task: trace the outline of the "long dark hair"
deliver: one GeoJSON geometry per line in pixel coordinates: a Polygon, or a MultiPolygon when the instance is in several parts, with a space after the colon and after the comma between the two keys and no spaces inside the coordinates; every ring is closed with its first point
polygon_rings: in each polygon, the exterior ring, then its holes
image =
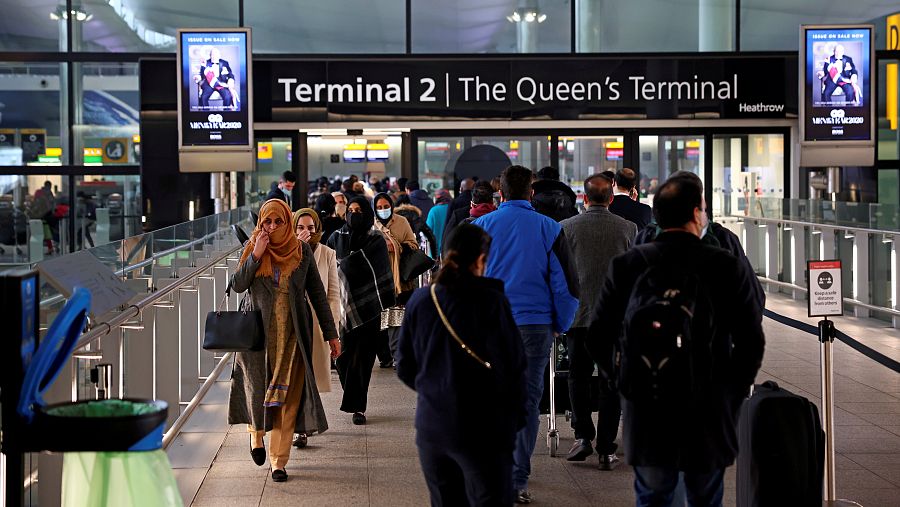
{"type": "Polygon", "coordinates": [[[455,227],[449,234],[444,245],[443,266],[435,279],[436,283],[452,288],[463,275],[470,272],[470,268],[482,254],[488,254],[492,240],[491,236],[481,228],[475,225],[464,223],[455,227]]]}

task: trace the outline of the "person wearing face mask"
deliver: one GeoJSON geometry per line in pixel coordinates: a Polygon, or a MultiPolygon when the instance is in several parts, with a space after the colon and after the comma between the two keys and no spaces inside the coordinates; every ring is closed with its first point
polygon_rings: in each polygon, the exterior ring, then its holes
{"type": "Polygon", "coordinates": [[[292,171],[284,171],[281,176],[278,182],[273,182],[270,191],[266,197],[266,201],[273,199],[280,199],[287,203],[290,208],[293,209],[292,198],[292,192],[296,183],[296,179],[292,171]]]}
{"type": "Polygon", "coordinates": [[[355,197],[349,203],[347,213],[347,223],[327,240],[327,246],[334,249],[338,263],[342,300],[341,341],[344,352],[335,363],[343,389],[343,395],[340,410],[352,414],[352,423],[359,425],[366,424],[367,393],[375,358],[382,311],[393,306],[395,302],[394,280],[385,237],[379,232],[373,229],[375,218],[373,210],[364,197],[355,197]]]}
{"type": "Polygon", "coordinates": [[[330,194],[322,194],[316,200],[314,204],[314,208],[317,213],[322,225],[321,230],[321,239],[320,243],[325,244],[333,232],[339,229],[345,224],[345,220],[337,214],[337,205],[334,197],[330,194]]]}
{"type": "MultiPolygon", "coordinates": [[[[710,221],[707,213],[705,196],[702,200],[703,212],[701,230],[701,240],[708,245],[725,249],[739,259],[742,269],[749,274],[753,274],[754,270],[741,245],[739,238],[732,232],[720,224],[710,221]]],[[[654,241],[662,230],[657,224],[651,223],[639,231],[633,245],[640,245],[654,241]]],[[[766,298],[764,291],[756,276],[751,276],[752,286],[757,309],[760,313],[764,310],[766,298]]],[[[684,179],[703,188],[702,180],[695,173],[681,170],[672,174],[667,180],[684,179]]]]}
{"type": "Polygon", "coordinates": [[[286,203],[278,199],[267,201],[260,209],[258,223],[242,254],[238,270],[231,278],[230,286],[237,292],[249,291],[254,307],[262,312],[266,345],[263,351],[236,353],[229,400],[228,424],[248,424],[251,440],[251,457],[258,466],[265,464],[264,434],[269,431],[270,458],[273,482],[287,481],[285,468],[290,456],[290,449],[295,427],[300,426],[306,431],[324,432],[328,426],[315,381],[312,364],[312,348],[306,295],[319,318],[322,334],[329,342],[332,357],[338,357],[341,349],[327,297],[310,246],[299,241],[291,229],[291,213],[286,203]]]}
{"type": "MultiPolygon", "coordinates": [[[[316,211],[309,208],[304,208],[293,213],[293,227],[298,240],[310,246],[316,266],[321,277],[333,319],[334,327],[338,329],[341,312],[340,299],[340,283],[337,272],[337,260],[334,250],[321,243],[323,226],[316,211]]],[[[322,336],[318,315],[313,314],[312,327],[313,331],[312,340],[312,365],[317,388],[320,393],[331,391],[331,360],[328,347],[322,336]]],[[[294,443],[295,447],[302,448],[306,446],[308,433],[302,425],[294,429],[298,434],[294,443]]],[[[326,194],[319,197],[331,197],[326,194]]]]}
{"type": "Polygon", "coordinates": [[[348,199],[346,195],[340,191],[336,191],[331,194],[335,201],[335,216],[344,220],[346,219],[346,215],[348,199]]]}
{"type": "Polygon", "coordinates": [[[418,249],[418,242],[408,220],[394,211],[394,203],[388,194],[381,193],[375,196],[374,202],[376,215],[375,228],[384,235],[388,248],[397,301],[397,305],[387,309],[382,317],[381,327],[386,333],[380,341],[378,352],[381,368],[387,368],[393,366],[393,353],[396,349],[396,341],[403,318],[404,312],[403,305],[416,287],[417,281],[405,281],[400,279],[400,260],[403,249],[418,249]]]}

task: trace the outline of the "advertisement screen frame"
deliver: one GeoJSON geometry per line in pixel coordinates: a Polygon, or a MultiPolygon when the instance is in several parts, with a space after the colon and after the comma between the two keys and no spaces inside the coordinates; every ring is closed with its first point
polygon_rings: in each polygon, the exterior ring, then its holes
{"type": "MultiPolygon", "coordinates": [[[[800,25],[800,34],[798,62],[799,68],[798,98],[799,112],[799,138],[801,146],[864,147],[874,147],[876,131],[875,103],[877,96],[874,67],[876,63],[875,56],[875,26],[870,24],[828,24],[826,25],[800,25]],[[807,133],[812,121],[813,109],[822,109],[822,107],[812,107],[812,92],[809,79],[812,66],[808,58],[809,52],[807,32],[820,30],[868,30],[868,61],[865,68],[858,68],[858,72],[864,73],[863,78],[868,90],[868,95],[863,97],[864,105],[858,107],[848,106],[836,106],[835,109],[859,109],[867,110],[868,119],[868,139],[843,139],[836,137],[817,139],[807,139],[807,133]]],[[[814,74],[811,78],[817,78],[814,74]]]]}
{"type": "Polygon", "coordinates": [[[177,103],[178,125],[178,146],[180,152],[245,152],[254,150],[253,125],[253,81],[252,58],[252,40],[250,28],[184,28],[177,30],[178,49],[176,54],[177,68],[177,103]],[[239,69],[242,92],[246,84],[246,93],[242,93],[239,111],[208,111],[209,115],[215,114],[223,118],[218,121],[225,122],[242,121],[240,143],[216,144],[212,141],[205,143],[185,144],[184,139],[186,121],[207,121],[200,116],[208,113],[185,110],[184,94],[186,85],[183,69],[184,40],[183,36],[192,34],[243,34],[245,43],[243,49],[243,68],[239,69]]]}

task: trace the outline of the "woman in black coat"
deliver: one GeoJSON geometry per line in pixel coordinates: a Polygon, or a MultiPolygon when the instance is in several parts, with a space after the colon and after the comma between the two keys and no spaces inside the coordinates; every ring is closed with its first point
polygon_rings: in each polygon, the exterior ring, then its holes
{"type": "Polygon", "coordinates": [[[376,352],[382,311],[395,305],[394,279],[384,235],[374,229],[374,211],[365,197],[354,197],[347,206],[347,223],[328,238],[327,246],[335,250],[342,287],[341,293],[343,314],[341,324],[340,335],[343,352],[336,362],[337,368],[344,393],[340,410],[352,414],[353,423],[359,425],[366,424],[367,393],[376,352]]]}
{"type": "Polygon", "coordinates": [[[418,289],[408,303],[398,345],[397,372],[400,379],[418,393],[415,427],[421,466],[430,492],[432,505],[509,505],[513,504],[512,457],[516,433],[525,423],[525,360],[521,338],[500,280],[483,277],[491,238],[482,228],[464,223],[455,229],[447,237],[444,265],[432,286],[418,289]]]}

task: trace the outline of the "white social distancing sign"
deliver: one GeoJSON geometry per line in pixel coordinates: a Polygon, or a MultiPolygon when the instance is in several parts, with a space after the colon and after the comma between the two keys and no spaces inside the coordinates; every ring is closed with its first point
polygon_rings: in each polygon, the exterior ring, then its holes
{"type": "Polygon", "coordinates": [[[816,317],[839,316],[843,314],[843,307],[841,269],[841,260],[828,260],[826,261],[808,261],[809,317],[816,317]]]}

